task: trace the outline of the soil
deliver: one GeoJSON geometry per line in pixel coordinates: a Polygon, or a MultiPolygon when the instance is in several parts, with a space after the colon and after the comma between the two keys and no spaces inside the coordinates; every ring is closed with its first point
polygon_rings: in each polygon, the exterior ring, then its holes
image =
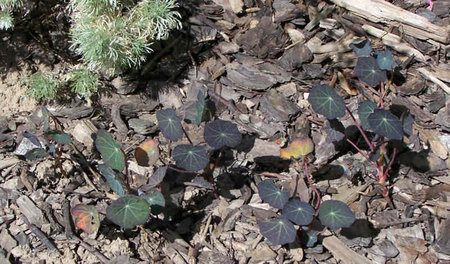
{"type": "MultiPolygon", "coordinates": [[[[449,43],[408,34],[392,23],[373,21],[326,1],[287,1],[217,0],[212,2],[188,1],[179,4],[184,29],[173,32],[168,40],[154,43],[153,53],[142,68],[114,76],[103,76],[99,93],[88,102],[67,93],[61,95],[62,100],[43,104],[27,97],[23,80],[36,71],[50,71],[62,75],[64,70],[79,59],[68,48],[68,19],[64,4],[54,1],[32,5],[32,12],[23,15],[14,30],[1,33],[0,71],[0,263],[346,263],[450,263],[450,148],[449,43]],[[326,118],[313,112],[308,100],[310,89],[317,84],[330,84],[344,99],[350,111],[356,116],[359,103],[367,99],[380,102],[379,87],[372,88],[357,79],[353,70],[357,59],[349,44],[366,38],[370,39],[373,50],[391,50],[399,68],[382,101],[398,116],[411,115],[409,134],[399,145],[387,183],[389,198],[383,197],[383,189],[372,176],[375,172],[372,164],[345,142],[334,144],[327,140],[326,118]],[[323,228],[318,243],[306,248],[299,226],[296,241],[285,245],[274,245],[260,233],[260,221],[276,216],[280,212],[261,199],[257,186],[263,179],[272,179],[292,196],[313,204],[317,201],[314,185],[323,200],[335,199],[345,202],[355,214],[357,220],[350,227],[332,231],[323,228]],[[163,212],[150,217],[147,223],[125,231],[105,217],[107,206],[119,198],[100,174],[98,165],[103,162],[92,137],[100,128],[108,131],[126,154],[131,187],[137,189],[148,182],[156,168],[172,164],[158,188],[166,199],[163,212]],[[170,143],[159,130],[156,114],[161,109],[174,108],[181,117],[186,107],[196,100],[200,90],[206,97],[212,117],[235,122],[244,138],[236,148],[228,148],[221,154],[212,151],[213,173],[193,174],[176,168],[170,154],[178,144],[204,144],[203,131],[205,125],[182,123],[189,137],[170,143]],[[74,144],[62,146],[62,156],[26,160],[25,153],[38,145],[30,133],[43,140],[45,111],[51,112],[50,129],[57,128],[70,134],[74,144]],[[306,157],[312,179],[310,183],[298,162],[280,158],[280,150],[297,138],[312,138],[315,151],[306,157]],[[93,235],[75,227],[69,210],[78,204],[94,205],[100,215],[100,227],[93,235]],[[150,138],[159,141],[159,159],[150,167],[139,166],[134,151],[140,143],[150,138]],[[403,46],[397,50],[366,30],[369,25],[394,35],[403,46]]],[[[435,1],[432,11],[421,1],[399,1],[392,3],[408,12],[422,15],[447,33],[450,25],[448,1],[435,1]]],[[[364,140],[348,115],[339,119],[346,128],[346,136],[365,149],[364,140]]],[[[391,155],[394,147],[388,146],[391,155]]]]}

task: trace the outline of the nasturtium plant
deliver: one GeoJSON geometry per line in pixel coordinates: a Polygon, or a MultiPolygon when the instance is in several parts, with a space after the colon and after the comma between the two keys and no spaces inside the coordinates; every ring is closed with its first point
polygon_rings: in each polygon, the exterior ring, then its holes
{"type": "Polygon", "coordinates": [[[317,243],[318,239],[319,231],[315,230],[309,230],[304,236],[302,240],[303,244],[307,247],[310,248],[314,246],[317,243]]]}
{"type": "Polygon", "coordinates": [[[369,39],[365,39],[365,40],[355,43],[353,43],[349,45],[353,50],[356,54],[358,56],[368,56],[371,54],[372,50],[371,44],[369,39]]]}
{"type": "Polygon", "coordinates": [[[85,232],[89,234],[93,234],[97,233],[100,225],[99,214],[95,206],[90,205],[78,204],[71,209],[71,213],[75,226],[79,228],[85,232]]]}
{"type": "Polygon", "coordinates": [[[242,136],[239,131],[236,125],[229,121],[221,120],[217,119],[205,125],[204,138],[207,144],[212,147],[217,149],[225,146],[230,147],[234,147],[238,145],[242,140],[242,136]]]}
{"type": "Polygon", "coordinates": [[[205,102],[204,95],[202,91],[199,91],[197,95],[197,100],[193,102],[186,106],[185,111],[185,119],[189,121],[194,124],[198,125],[202,122],[205,109],[205,102]]]}
{"type": "Polygon", "coordinates": [[[319,219],[322,225],[326,226],[332,230],[336,230],[340,228],[349,227],[352,225],[355,220],[355,215],[345,203],[341,201],[335,200],[328,200],[321,203],[319,207],[318,214],[319,219]]]}
{"type": "Polygon", "coordinates": [[[314,148],[314,144],[312,140],[309,138],[300,138],[291,142],[288,147],[285,148],[280,150],[280,156],[283,158],[289,159],[292,157],[295,159],[299,158],[303,156],[307,155],[312,152],[314,148]]]}
{"type": "Polygon", "coordinates": [[[158,141],[156,140],[148,140],[143,142],[142,142],[135,151],[135,157],[138,164],[138,165],[143,166],[151,166],[157,162],[159,158],[159,154],[158,141]]]}
{"type": "Polygon", "coordinates": [[[309,102],[314,111],[325,116],[328,119],[334,119],[340,117],[344,117],[346,108],[344,100],[328,85],[324,84],[316,84],[310,92],[308,99],[309,102]]]}
{"type": "Polygon", "coordinates": [[[70,135],[61,131],[55,130],[51,130],[53,131],[49,131],[45,132],[45,135],[49,137],[55,142],[61,144],[67,144],[71,143],[71,139],[70,135]]]}
{"type": "Polygon", "coordinates": [[[163,195],[159,190],[155,189],[153,189],[148,193],[140,196],[143,198],[149,203],[151,209],[151,213],[155,215],[156,215],[162,212],[162,211],[165,206],[165,200],[163,195]]]}
{"type": "Polygon", "coordinates": [[[266,238],[273,244],[277,245],[281,245],[293,242],[296,236],[296,230],[294,225],[290,221],[286,219],[281,217],[282,218],[275,218],[267,220],[262,220],[258,222],[261,234],[266,238]]]}
{"type": "Polygon", "coordinates": [[[374,87],[387,80],[387,75],[385,71],[380,68],[376,59],[372,57],[359,57],[356,65],[354,69],[355,74],[358,78],[369,86],[374,87]]]}
{"type": "Polygon", "coordinates": [[[208,165],[209,161],[209,157],[206,150],[205,146],[197,146],[185,144],[182,144],[175,147],[172,154],[173,158],[176,162],[177,166],[184,169],[188,171],[198,171],[204,169],[208,165]]]}
{"type": "Polygon", "coordinates": [[[394,59],[392,55],[392,52],[388,51],[376,51],[374,55],[375,55],[378,65],[380,69],[389,71],[392,70],[395,65],[395,63],[394,59]]]}
{"type": "Polygon", "coordinates": [[[286,190],[281,190],[276,186],[272,180],[268,179],[263,181],[258,184],[258,191],[259,195],[263,201],[276,208],[281,209],[282,209],[289,199],[289,194],[286,190]]]}
{"type": "Polygon", "coordinates": [[[377,107],[376,104],[371,101],[368,100],[361,103],[358,108],[358,114],[362,128],[369,131],[370,127],[368,120],[369,115],[372,114],[377,107]]]}
{"type": "Polygon", "coordinates": [[[103,130],[99,130],[96,135],[95,145],[97,149],[100,153],[105,163],[112,168],[118,171],[122,171],[125,167],[125,156],[122,150],[112,137],[107,131],[103,130]]]}
{"type": "Polygon", "coordinates": [[[144,224],[147,220],[150,214],[150,205],[144,198],[133,195],[127,195],[111,203],[107,208],[106,212],[106,216],[109,220],[125,229],[130,229],[138,225],[144,224]]]}
{"type": "Polygon", "coordinates": [[[181,122],[181,118],[177,116],[175,110],[171,109],[166,109],[162,110],[159,110],[156,115],[157,117],[158,125],[164,137],[172,141],[177,141],[182,138],[183,134],[183,130],[181,122]]]}
{"type": "Polygon", "coordinates": [[[108,166],[104,164],[99,164],[98,168],[100,172],[105,178],[110,188],[120,196],[125,196],[126,194],[126,187],[121,173],[118,173],[114,171],[108,166]]]}
{"type": "Polygon", "coordinates": [[[390,111],[383,109],[375,109],[373,113],[368,116],[368,122],[371,129],[377,134],[385,137],[391,140],[401,140],[403,137],[403,131],[402,122],[394,115],[390,111]]]}
{"type": "Polygon", "coordinates": [[[297,225],[309,225],[312,221],[316,213],[314,208],[308,203],[304,202],[297,198],[291,200],[284,206],[282,211],[282,215],[297,225]]]}

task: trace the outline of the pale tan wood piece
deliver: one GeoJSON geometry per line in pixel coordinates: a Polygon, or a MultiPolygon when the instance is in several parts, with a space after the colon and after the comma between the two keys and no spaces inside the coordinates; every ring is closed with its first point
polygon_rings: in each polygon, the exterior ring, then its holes
{"type": "Polygon", "coordinates": [[[323,246],[327,248],[334,257],[338,260],[342,261],[342,263],[347,264],[370,264],[373,262],[368,259],[358,254],[352,250],[347,246],[339,239],[337,237],[333,235],[334,236],[330,236],[323,239],[323,246]]]}
{"type": "Polygon", "coordinates": [[[330,1],[350,11],[359,16],[376,23],[380,22],[386,24],[399,26],[407,35],[424,40],[431,39],[446,44],[450,42],[450,27],[442,27],[431,23],[425,18],[405,10],[384,0],[332,0],[330,1]],[[396,23],[401,23],[397,25],[396,23]]]}
{"type": "Polygon", "coordinates": [[[433,75],[431,72],[424,68],[419,68],[418,71],[427,79],[438,85],[440,87],[448,94],[450,94],[450,90],[449,86],[448,86],[443,82],[433,75]]]}

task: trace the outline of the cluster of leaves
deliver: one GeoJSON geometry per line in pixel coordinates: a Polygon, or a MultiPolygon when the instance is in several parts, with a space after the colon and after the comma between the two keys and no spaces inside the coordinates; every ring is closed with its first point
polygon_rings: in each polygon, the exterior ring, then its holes
{"type": "Polygon", "coordinates": [[[32,98],[38,101],[45,100],[50,101],[55,100],[58,94],[58,90],[60,89],[60,82],[54,74],[48,73],[37,72],[30,76],[25,82],[28,88],[27,91],[27,95],[32,98]]]}
{"type": "Polygon", "coordinates": [[[5,30],[12,29],[14,26],[14,19],[12,13],[14,9],[19,7],[23,5],[21,0],[0,0],[0,30],[5,30]]]}
{"type": "Polygon", "coordinates": [[[71,90],[76,94],[81,96],[87,99],[89,99],[93,93],[97,92],[99,83],[99,78],[97,74],[91,71],[83,65],[76,65],[73,69],[69,74],[69,78],[71,90]]]}
{"type": "Polygon", "coordinates": [[[266,220],[262,220],[258,222],[261,234],[272,243],[277,245],[281,245],[294,242],[297,233],[294,224],[301,227],[301,231],[305,233],[308,239],[304,245],[311,248],[317,240],[318,230],[312,230],[312,223],[317,215],[323,227],[324,226],[332,230],[336,230],[344,227],[348,227],[354,222],[355,218],[354,214],[346,204],[341,201],[335,200],[329,200],[322,202],[318,208],[317,212],[309,203],[302,201],[298,198],[289,199],[289,193],[277,187],[272,180],[268,179],[258,183],[258,191],[260,196],[263,201],[276,208],[281,209],[281,213],[279,217],[266,220]]]}
{"type": "Polygon", "coordinates": [[[391,51],[375,51],[371,57],[372,49],[369,39],[356,43],[350,45],[358,56],[358,60],[354,70],[355,73],[358,78],[369,86],[374,87],[387,80],[387,72],[391,71],[395,65],[395,62],[391,51]]]}
{"type": "Polygon", "coordinates": [[[102,70],[111,74],[119,73],[129,68],[139,67],[151,51],[150,46],[152,40],[166,39],[170,30],[181,26],[179,13],[173,10],[178,6],[174,0],[158,0],[152,1],[144,0],[135,5],[132,1],[78,0],[71,0],[70,5],[72,9],[72,26],[71,30],[72,44],[72,49],[81,56],[84,62],[90,70],[97,71],[102,70]]]}

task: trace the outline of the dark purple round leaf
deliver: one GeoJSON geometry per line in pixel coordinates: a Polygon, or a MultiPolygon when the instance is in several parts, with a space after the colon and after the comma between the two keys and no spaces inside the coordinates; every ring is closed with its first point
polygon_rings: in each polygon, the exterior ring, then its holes
{"type": "Polygon", "coordinates": [[[365,39],[365,40],[359,42],[353,43],[350,44],[350,46],[356,54],[358,56],[368,56],[370,55],[372,50],[370,41],[369,39],[365,39]]]}
{"type": "Polygon", "coordinates": [[[318,238],[319,231],[313,230],[309,230],[311,231],[306,232],[302,238],[302,241],[305,246],[309,248],[313,247],[317,242],[318,238]]]}
{"type": "Polygon", "coordinates": [[[355,74],[358,78],[369,86],[374,87],[387,80],[386,71],[380,69],[377,62],[375,58],[371,57],[359,57],[356,65],[354,69],[355,74]]]}
{"type": "Polygon", "coordinates": [[[204,169],[208,165],[209,161],[209,157],[206,150],[205,146],[196,146],[183,144],[175,147],[172,154],[173,158],[176,162],[176,165],[179,167],[189,171],[198,171],[204,169]]]}
{"type": "Polygon", "coordinates": [[[157,112],[157,115],[158,125],[164,137],[172,141],[176,141],[182,138],[183,134],[182,126],[180,117],[178,117],[173,109],[165,109],[157,112]]]}
{"type": "Polygon", "coordinates": [[[355,215],[351,210],[344,202],[337,200],[328,200],[321,203],[319,207],[318,213],[319,219],[322,225],[327,226],[329,229],[334,230],[352,225],[355,220],[355,215]]]}
{"type": "Polygon", "coordinates": [[[70,135],[61,131],[55,130],[51,131],[49,131],[45,132],[45,135],[51,138],[54,142],[62,144],[67,144],[71,143],[71,139],[70,135]]]}
{"type": "Polygon", "coordinates": [[[237,146],[241,142],[242,136],[237,127],[237,125],[229,121],[221,120],[215,120],[207,124],[206,124],[204,132],[204,138],[208,145],[215,148],[220,148],[224,146],[233,147],[237,146]]]}
{"type": "Polygon", "coordinates": [[[111,203],[111,205],[107,207],[106,216],[109,220],[125,229],[129,229],[146,222],[150,214],[150,206],[147,201],[143,198],[133,195],[129,195],[120,198],[117,200],[111,203]]]}
{"type": "Polygon", "coordinates": [[[376,50],[375,55],[379,68],[383,70],[387,70],[390,71],[395,66],[395,62],[393,56],[392,57],[392,52],[388,51],[377,51],[376,50]]]}
{"type": "Polygon", "coordinates": [[[369,130],[370,128],[368,121],[368,116],[373,113],[376,108],[377,108],[376,104],[371,101],[368,100],[361,103],[358,108],[358,114],[362,128],[365,130],[369,130]]]}
{"type": "Polygon", "coordinates": [[[330,86],[322,84],[316,84],[312,89],[309,95],[308,100],[311,105],[314,111],[325,116],[328,119],[334,119],[345,115],[345,105],[344,101],[330,86]]]}
{"type": "Polygon", "coordinates": [[[397,117],[387,110],[383,109],[375,109],[373,113],[369,115],[368,120],[369,125],[372,130],[377,134],[391,140],[402,140],[403,136],[403,131],[402,122],[397,117]]]}
{"type": "Polygon", "coordinates": [[[286,191],[280,189],[274,184],[272,180],[268,179],[261,181],[258,185],[258,191],[259,195],[263,201],[276,208],[281,209],[282,209],[289,199],[289,193],[286,191]]]}
{"type": "Polygon", "coordinates": [[[116,170],[121,172],[125,167],[125,157],[123,152],[119,146],[108,132],[104,130],[99,130],[96,136],[95,145],[97,149],[100,153],[105,163],[112,168],[116,170]]]}
{"type": "Polygon", "coordinates": [[[284,206],[282,211],[282,215],[291,221],[298,225],[309,225],[313,219],[316,212],[315,211],[313,207],[309,204],[305,202],[301,201],[297,198],[291,200],[284,206]]]}
{"type": "Polygon", "coordinates": [[[293,224],[288,220],[284,218],[274,218],[272,219],[259,221],[258,224],[260,229],[260,233],[274,245],[282,245],[293,242],[296,236],[296,230],[293,224]]]}

